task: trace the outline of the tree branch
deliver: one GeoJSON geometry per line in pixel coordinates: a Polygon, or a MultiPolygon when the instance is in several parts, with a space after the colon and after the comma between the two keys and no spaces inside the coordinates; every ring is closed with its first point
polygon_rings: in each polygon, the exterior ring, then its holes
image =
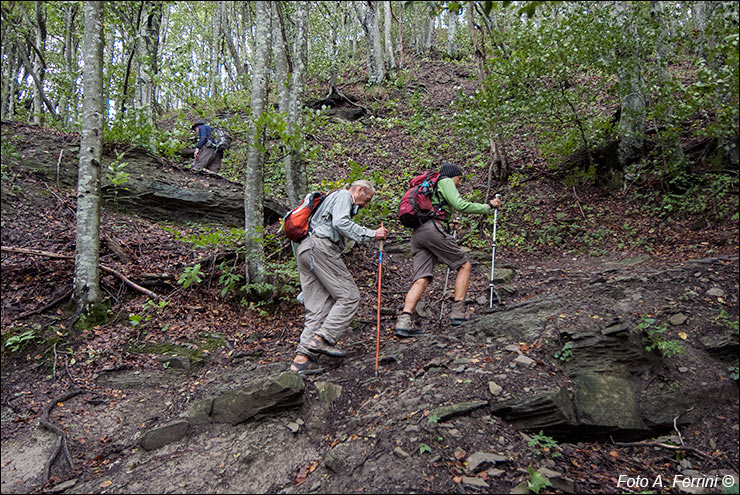
{"type": "MultiPolygon", "coordinates": [[[[99,266],[101,270],[114,275],[123,281],[125,285],[154,299],[160,299],[160,296],[153,292],[137,284],[129,279],[121,273],[116,270],[105,265],[100,264],[99,266]]],[[[74,260],[74,256],[68,255],[63,255],[50,252],[27,249],[2,246],[0,250],[6,252],[18,253],[41,256],[58,259],[74,260]]]]}

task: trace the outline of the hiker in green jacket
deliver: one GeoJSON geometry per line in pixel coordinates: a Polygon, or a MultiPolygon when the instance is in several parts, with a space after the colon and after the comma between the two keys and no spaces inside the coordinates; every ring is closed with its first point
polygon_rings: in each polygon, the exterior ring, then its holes
{"type": "Polygon", "coordinates": [[[435,218],[424,223],[412,232],[411,241],[413,257],[413,283],[406,296],[403,311],[396,321],[395,335],[399,337],[413,337],[424,332],[420,329],[415,329],[412,320],[413,311],[433,277],[434,266],[437,261],[447,264],[451,270],[457,270],[453,302],[450,317],[451,325],[459,325],[468,320],[465,308],[465,298],[469,285],[472,265],[454,237],[444,228],[443,222],[448,222],[452,215],[453,210],[469,214],[492,214],[494,210],[500,206],[500,199],[495,199],[486,204],[469,202],[462,198],[457,189],[462,180],[462,169],[455,164],[443,164],[440,169],[440,175],[432,200],[433,205],[440,205],[445,214],[440,216],[446,220],[435,218]]]}

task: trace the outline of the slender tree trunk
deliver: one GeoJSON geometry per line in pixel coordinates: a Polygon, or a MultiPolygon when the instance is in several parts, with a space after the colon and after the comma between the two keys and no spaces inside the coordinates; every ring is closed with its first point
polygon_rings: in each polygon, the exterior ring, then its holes
{"type": "Polygon", "coordinates": [[[458,59],[458,55],[457,44],[455,38],[457,30],[458,13],[454,12],[450,10],[448,13],[448,30],[447,51],[449,56],[454,59],[458,59]]]}
{"type": "Polygon", "coordinates": [[[161,2],[143,1],[139,22],[139,28],[135,46],[137,57],[137,66],[135,92],[135,108],[137,112],[137,118],[143,119],[142,123],[153,129],[154,125],[154,114],[155,96],[154,79],[157,73],[157,63],[159,32],[162,17],[161,2]]]}
{"type": "Polygon", "coordinates": [[[379,25],[379,16],[377,2],[373,1],[362,1],[355,4],[358,9],[357,15],[365,31],[367,42],[367,55],[369,79],[369,85],[381,84],[385,77],[385,67],[381,43],[379,25]]]}
{"type": "Polygon", "coordinates": [[[259,128],[258,123],[267,103],[267,65],[270,47],[270,19],[271,9],[270,2],[262,1],[256,3],[256,23],[254,65],[252,78],[250,138],[250,145],[247,157],[245,195],[245,229],[247,237],[246,248],[246,266],[245,281],[246,285],[262,282],[264,278],[265,262],[262,227],[263,223],[263,203],[264,187],[263,174],[264,154],[262,150],[264,145],[263,131],[259,128]]]}
{"type": "MultiPolygon", "coordinates": [[[[293,55],[293,66],[288,104],[288,131],[292,135],[302,132],[303,94],[305,87],[305,76],[307,64],[307,52],[309,5],[308,1],[301,1],[298,5],[296,15],[296,34],[293,55]]],[[[284,161],[287,191],[291,204],[296,204],[307,193],[308,185],[305,160],[301,149],[291,149],[284,161]]],[[[296,141],[303,144],[303,138],[296,141]]]]}
{"type": "Polygon", "coordinates": [[[385,47],[390,69],[396,69],[397,67],[395,59],[392,38],[392,2],[388,1],[384,1],[384,13],[385,47]]]}
{"type": "Polygon", "coordinates": [[[211,48],[211,68],[209,74],[209,85],[211,98],[219,98],[221,82],[219,69],[220,67],[221,45],[223,41],[223,33],[222,24],[224,20],[222,16],[225,6],[225,1],[219,1],[217,5],[216,13],[213,17],[212,22],[213,42],[211,48]]]}
{"type": "Polygon", "coordinates": [[[398,9],[398,25],[399,47],[399,54],[398,67],[399,69],[403,67],[403,56],[404,52],[403,33],[403,8],[398,9]]]}
{"type": "Polygon", "coordinates": [[[471,6],[467,6],[466,11],[471,39],[475,56],[478,74],[478,78],[481,83],[485,80],[485,73],[484,69],[485,57],[485,53],[482,44],[481,36],[475,22],[474,15],[474,8],[471,6]]]}
{"type": "Polygon", "coordinates": [[[83,101],[82,136],[80,145],[77,196],[77,211],[74,298],[77,306],[78,313],[87,311],[101,302],[102,298],[99,282],[99,233],[101,196],[100,191],[100,181],[103,133],[103,34],[104,2],[84,2],[84,32],[83,55],[84,59],[83,80],[83,101]]]}
{"type": "Polygon", "coordinates": [[[429,54],[432,48],[434,37],[434,32],[435,18],[431,17],[426,20],[424,27],[423,34],[423,39],[422,54],[429,54]]]}
{"type": "MultiPolygon", "coordinates": [[[[651,3],[651,14],[655,20],[658,26],[658,35],[656,41],[656,62],[658,66],[659,78],[662,88],[668,87],[672,87],[672,77],[667,67],[671,56],[668,52],[668,47],[665,42],[665,34],[668,28],[665,18],[665,10],[664,2],[652,0],[651,3]]],[[[666,159],[671,163],[676,164],[682,164],[686,161],[681,144],[679,130],[673,123],[674,115],[674,107],[672,103],[668,103],[665,112],[664,118],[666,122],[667,135],[664,133],[666,159]]],[[[670,102],[671,96],[667,94],[663,96],[670,102]]]]}
{"type": "MultiPolygon", "coordinates": [[[[44,60],[47,35],[45,6],[43,1],[38,0],[34,1],[36,17],[36,22],[35,45],[36,53],[31,57],[33,61],[33,70],[36,74],[40,82],[38,85],[38,91],[34,92],[33,103],[34,112],[33,119],[34,124],[41,124],[43,121],[43,108],[45,96],[42,89],[45,76],[45,71],[44,60]]],[[[54,113],[53,106],[50,113],[54,113]]]]}
{"type": "Polygon", "coordinates": [[[610,176],[598,178],[602,183],[617,188],[621,187],[624,171],[628,165],[639,159],[643,156],[646,119],[645,100],[641,70],[641,62],[637,46],[637,42],[639,38],[636,27],[632,19],[634,7],[626,2],[617,2],[617,16],[625,34],[620,51],[616,58],[620,63],[618,70],[618,81],[621,104],[621,110],[620,121],[618,125],[619,143],[617,155],[620,169],[609,171],[610,176]]]}

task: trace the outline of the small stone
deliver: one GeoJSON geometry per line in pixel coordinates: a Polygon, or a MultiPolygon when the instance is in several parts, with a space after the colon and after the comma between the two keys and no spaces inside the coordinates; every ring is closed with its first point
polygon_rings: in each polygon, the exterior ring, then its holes
{"type": "Polygon", "coordinates": [[[485,481],[479,478],[475,477],[463,476],[461,481],[463,485],[471,486],[479,488],[488,488],[489,486],[485,481]]]}
{"type": "Polygon", "coordinates": [[[286,425],[289,430],[293,433],[298,433],[299,430],[301,426],[294,422],[291,422],[286,425]]]}
{"type": "Polygon", "coordinates": [[[395,452],[393,453],[399,457],[404,458],[411,456],[400,447],[396,447],[393,452],[395,452]]]}
{"type": "Polygon", "coordinates": [[[681,373],[685,373],[689,371],[689,368],[685,367],[679,367],[678,370],[681,373]]]}
{"type": "Polygon", "coordinates": [[[318,490],[321,486],[321,481],[317,481],[313,483],[310,489],[311,492],[314,492],[318,490]]]}
{"type": "Polygon", "coordinates": [[[713,288],[712,288],[707,291],[707,295],[714,297],[723,297],[725,296],[725,292],[721,288],[715,287],[713,288]]]}
{"type": "Polygon", "coordinates": [[[497,468],[490,468],[487,472],[487,476],[494,478],[499,476],[504,473],[505,473],[505,471],[497,468]]]}
{"type": "Polygon", "coordinates": [[[668,320],[671,325],[676,326],[681,325],[687,321],[688,317],[682,313],[678,313],[671,316],[668,320]]]}
{"type": "Polygon", "coordinates": [[[489,386],[489,390],[492,395],[495,396],[499,395],[503,390],[503,388],[494,382],[489,380],[488,384],[489,386]]]}
{"type": "Polygon", "coordinates": [[[514,352],[521,354],[521,350],[519,346],[515,344],[510,344],[504,347],[504,349],[505,351],[514,352]]]}
{"type": "Polygon", "coordinates": [[[469,456],[466,462],[468,470],[476,473],[493,465],[507,461],[506,457],[490,453],[478,451],[469,456]]]}
{"type": "Polygon", "coordinates": [[[456,438],[460,438],[462,437],[462,433],[457,429],[455,428],[451,428],[448,433],[451,437],[456,438]]]}
{"type": "Polygon", "coordinates": [[[515,358],[513,362],[530,368],[535,366],[536,362],[532,359],[528,357],[523,355],[520,355],[516,358],[515,358]]]}

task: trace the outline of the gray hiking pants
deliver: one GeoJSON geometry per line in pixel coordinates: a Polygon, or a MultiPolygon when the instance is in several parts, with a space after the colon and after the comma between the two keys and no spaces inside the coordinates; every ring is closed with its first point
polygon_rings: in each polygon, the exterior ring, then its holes
{"type": "Polygon", "coordinates": [[[311,235],[300,243],[297,249],[297,262],[304,299],[304,304],[306,313],[304,327],[296,352],[312,357],[316,354],[305,347],[315,335],[320,335],[328,344],[335,345],[348,328],[359,306],[360,296],[359,290],[352,276],[341,258],[341,252],[337,246],[329,240],[311,235]]]}

